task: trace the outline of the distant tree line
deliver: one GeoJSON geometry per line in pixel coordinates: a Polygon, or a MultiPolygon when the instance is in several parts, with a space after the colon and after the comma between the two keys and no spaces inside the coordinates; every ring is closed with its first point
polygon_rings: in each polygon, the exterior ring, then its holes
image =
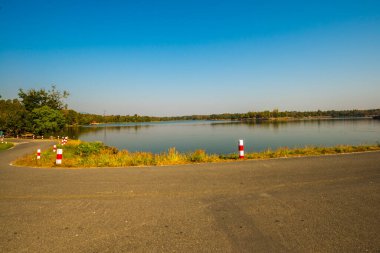
{"type": "Polygon", "coordinates": [[[286,119],[317,118],[365,117],[380,115],[380,109],[360,110],[345,110],[337,111],[333,110],[325,111],[307,111],[303,112],[293,111],[280,111],[277,109],[258,112],[251,111],[246,113],[229,113],[205,115],[176,116],[170,117],[141,116],[136,114],[132,115],[102,115],[81,113],[68,109],[64,101],[70,94],[66,91],[58,91],[55,86],[51,86],[50,90],[41,89],[39,90],[31,89],[27,91],[20,89],[18,95],[18,99],[0,99],[0,130],[10,136],[14,136],[29,133],[36,135],[41,135],[52,134],[61,131],[66,126],[86,125],[98,123],[125,122],[140,122],[163,121],[188,120],[270,120],[286,119]]]}
{"type": "Polygon", "coordinates": [[[307,111],[303,112],[293,111],[280,111],[276,109],[271,111],[239,113],[229,113],[206,115],[175,116],[169,117],[140,116],[136,114],[132,116],[130,115],[102,115],[78,113],[73,110],[68,110],[63,113],[65,113],[68,124],[73,125],[87,125],[93,123],[129,122],[141,122],[164,121],[189,120],[260,120],[283,119],[322,118],[331,118],[354,117],[370,117],[376,115],[380,115],[380,109],[360,110],[347,110],[337,111],[333,110],[325,111],[317,110],[319,111],[307,111]]]}

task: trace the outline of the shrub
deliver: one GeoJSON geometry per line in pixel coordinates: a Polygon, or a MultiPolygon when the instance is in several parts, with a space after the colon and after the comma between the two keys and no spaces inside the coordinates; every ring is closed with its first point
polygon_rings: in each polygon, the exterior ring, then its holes
{"type": "Polygon", "coordinates": [[[104,147],[104,144],[100,142],[93,142],[89,143],[85,142],[86,143],[81,143],[76,147],[75,154],[82,156],[88,156],[92,154],[96,154],[100,153],[101,149],[105,148],[104,147]]]}
{"type": "Polygon", "coordinates": [[[196,150],[196,151],[190,154],[189,160],[192,162],[205,162],[207,159],[207,153],[206,155],[205,150],[196,150]]]}

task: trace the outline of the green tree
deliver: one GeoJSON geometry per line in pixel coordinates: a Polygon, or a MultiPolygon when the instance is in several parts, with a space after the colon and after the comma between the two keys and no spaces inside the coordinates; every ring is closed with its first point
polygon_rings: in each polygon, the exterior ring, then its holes
{"type": "Polygon", "coordinates": [[[279,110],[277,109],[273,109],[272,113],[272,117],[277,118],[278,118],[280,114],[279,115],[279,110]]]}
{"type": "Polygon", "coordinates": [[[62,101],[69,96],[69,93],[66,91],[61,92],[56,89],[56,86],[52,85],[50,90],[46,91],[45,89],[35,90],[37,89],[31,89],[25,92],[23,89],[19,89],[18,95],[21,100],[21,102],[24,106],[27,111],[31,112],[35,109],[44,106],[48,106],[55,110],[62,110],[68,106],[62,101]]]}
{"type": "Polygon", "coordinates": [[[76,112],[76,111],[69,109],[71,110],[64,110],[62,111],[65,117],[66,121],[67,124],[70,125],[77,125],[79,122],[79,113],[76,112]]]}
{"type": "Polygon", "coordinates": [[[0,100],[0,130],[4,131],[9,135],[15,135],[20,134],[25,131],[26,123],[26,117],[27,113],[22,105],[19,100],[15,99],[11,100],[0,100]]]}
{"type": "Polygon", "coordinates": [[[61,111],[55,110],[46,105],[39,108],[34,109],[30,114],[30,118],[31,130],[35,133],[41,135],[56,132],[62,129],[65,125],[65,119],[61,111]]]}

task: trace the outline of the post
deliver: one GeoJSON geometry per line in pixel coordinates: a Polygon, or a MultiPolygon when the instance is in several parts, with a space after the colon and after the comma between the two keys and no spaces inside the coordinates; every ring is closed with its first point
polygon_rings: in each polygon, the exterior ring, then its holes
{"type": "Polygon", "coordinates": [[[244,147],[243,140],[239,140],[239,158],[242,159],[244,158],[244,147]]]}
{"type": "Polygon", "coordinates": [[[39,148],[37,151],[37,159],[38,161],[41,157],[41,151],[39,148]]]}
{"type": "Polygon", "coordinates": [[[56,162],[57,166],[58,165],[62,164],[62,152],[63,154],[62,149],[57,149],[56,162]]]}
{"type": "Polygon", "coordinates": [[[55,145],[53,145],[53,152],[55,153],[57,149],[57,146],[55,145]]]}

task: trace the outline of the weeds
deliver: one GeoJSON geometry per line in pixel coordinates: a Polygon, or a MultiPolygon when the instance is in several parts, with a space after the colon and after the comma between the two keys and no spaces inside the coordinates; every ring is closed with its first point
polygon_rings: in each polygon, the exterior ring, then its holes
{"type": "MultiPolygon", "coordinates": [[[[21,158],[14,162],[15,165],[41,167],[114,167],[170,165],[196,163],[215,162],[238,160],[239,158],[238,153],[220,155],[208,154],[203,150],[197,150],[193,152],[185,153],[178,152],[174,147],[165,152],[159,154],[155,154],[147,152],[131,152],[124,150],[120,151],[113,147],[109,147],[99,142],[83,142],[70,140],[66,146],[58,145],[58,148],[63,148],[63,154],[62,165],[55,165],[56,155],[52,149],[43,151],[41,155],[41,159],[37,160],[35,154],[28,155],[21,158]]],[[[349,146],[342,145],[331,147],[307,147],[291,149],[287,147],[280,148],[276,150],[269,149],[262,152],[252,153],[247,153],[244,160],[251,159],[258,159],[281,158],[318,155],[347,153],[380,150],[380,143],[374,145],[349,146]]]]}

